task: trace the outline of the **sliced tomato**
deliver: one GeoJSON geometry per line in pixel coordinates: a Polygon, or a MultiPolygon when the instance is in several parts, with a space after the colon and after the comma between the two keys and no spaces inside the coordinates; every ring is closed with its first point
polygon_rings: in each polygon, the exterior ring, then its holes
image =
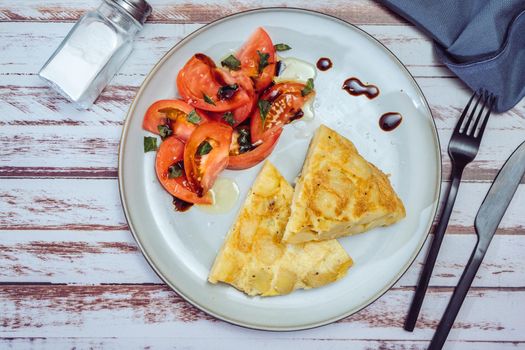
{"type": "Polygon", "coordinates": [[[223,112],[234,109],[243,105],[250,101],[249,93],[239,84],[237,90],[230,96],[226,97],[219,94],[219,88],[229,85],[233,85],[237,83],[236,79],[228,72],[222,69],[216,67],[214,62],[208,56],[198,53],[193,56],[180,71],[177,77],[177,86],[180,94],[190,105],[203,110],[215,112],[223,112]]]}
{"type": "MultiPolygon", "coordinates": [[[[144,117],[143,124],[143,129],[151,132],[157,134],[159,133],[158,126],[167,124],[167,113],[159,111],[167,108],[175,108],[180,110],[184,112],[187,107],[192,108],[183,101],[177,100],[158,100],[151,105],[146,112],[144,117]]],[[[188,111],[184,113],[188,113],[188,111]]]]}
{"type": "Polygon", "coordinates": [[[184,151],[184,143],[179,140],[174,136],[170,136],[162,142],[157,153],[155,167],[157,176],[162,186],[172,195],[187,202],[202,204],[211,204],[212,200],[211,195],[200,197],[190,189],[184,170],[178,177],[173,178],[169,178],[169,168],[172,166],[178,166],[183,161],[184,151]]]}
{"type": "Polygon", "coordinates": [[[305,96],[302,96],[302,91],[305,87],[305,84],[292,82],[287,82],[274,85],[265,91],[260,98],[259,104],[261,100],[269,102],[269,108],[263,123],[259,107],[255,108],[251,121],[250,127],[251,131],[251,138],[253,143],[269,138],[269,134],[274,134],[286,124],[295,118],[301,113],[301,109],[305,102],[315,95],[314,90],[305,96]]]}
{"type": "Polygon", "coordinates": [[[230,154],[228,166],[228,169],[237,170],[246,169],[254,166],[268,157],[275,147],[283,129],[281,129],[271,134],[269,134],[267,139],[261,140],[259,145],[255,146],[253,149],[243,153],[239,153],[239,146],[236,140],[239,134],[235,130],[232,139],[232,145],[230,148],[230,154]]]}
{"type": "Polygon", "coordinates": [[[193,132],[185,146],[184,153],[184,162],[186,175],[191,189],[201,196],[206,195],[213,185],[219,173],[226,168],[228,164],[229,148],[231,141],[233,129],[229,126],[218,122],[211,121],[201,125],[193,132]],[[200,151],[207,149],[205,153],[200,151]]]}
{"type": "Polygon", "coordinates": [[[182,100],[159,100],[154,103],[148,108],[143,121],[143,129],[151,132],[157,134],[159,133],[158,128],[159,125],[170,125],[174,135],[183,141],[186,142],[193,130],[200,124],[209,120],[205,113],[200,113],[191,106],[182,100]],[[197,114],[197,117],[187,118],[194,109],[197,114]]]}
{"type": "Polygon", "coordinates": [[[256,91],[261,91],[270,85],[275,75],[276,55],[272,40],[268,34],[263,28],[259,27],[255,31],[241,48],[237,54],[238,59],[241,63],[241,71],[246,75],[254,80],[256,91]],[[268,64],[263,67],[259,65],[263,62],[261,62],[261,55],[268,55],[266,60],[268,64]]]}
{"type": "Polygon", "coordinates": [[[256,96],[253,85],[252,80],[243,74],[236,72],[232,72],[232,75],[235,80],[237,84],[244,88],[250,97],[249,102],[241,106],[230,111],[222,112],[212,112],[200,110],[199,111],[200,114],[204,114],[210,119],[226,123],[234,127],[238,126],[240,124],[250,116],[256,103],[256,96]],[[233,113],[231,123],[224,115],[229,112],[233,113]]]}

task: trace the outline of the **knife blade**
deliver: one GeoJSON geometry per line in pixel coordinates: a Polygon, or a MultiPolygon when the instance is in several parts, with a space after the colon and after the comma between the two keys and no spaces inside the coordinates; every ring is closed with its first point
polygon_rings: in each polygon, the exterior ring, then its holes
{"type": "Polygon", "coordinates": [[[497,228],[517,189],[522,178],[525,173],[525,142],[523,142],[512,154],[506,162],[496,177],[477,214],[475,220],[475,227],[480,239],[480,244],[482,239],[491,239],[497,228]]]}

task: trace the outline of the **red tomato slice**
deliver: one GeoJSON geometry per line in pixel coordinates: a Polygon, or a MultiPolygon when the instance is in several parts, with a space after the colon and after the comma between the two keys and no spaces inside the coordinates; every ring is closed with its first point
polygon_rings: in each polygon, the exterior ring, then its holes
{"type": "Polygon", "coordinates": [[[249,102],[250,98],[249,94],[243,87],[239,85],[237,90],[230,98],[221,98],[218,93],[220,88],[227,85],[235,84],[236,80],[226,71],[216,67],[214,62],[208,56],[198,53],[193,56],[180,71],[177,77],[177,86],[180,94],[190,105],[203,110],[215,112],[223,112],[237,108],[249,102]]]}
{"type": "Polygon", "coordinates": [[[276,58],[275,49],[272,41],[269,35],[263,28],[259,27],[255,31],[241,48],[237,55],[238,58],[241,63],[241,71],[247,76],[253,79],[255,83],[255,91],[261,91],[270,85],[275,75],[276,58]],[[267,59],[268,64],[259,72],[259,65],[261,61],[260,53],[269,55],[267,59]]]}
{"type": "Polygon", "coordinates": [[[274,133],[268,135],[268,138],[263,140],[260,144],[253,149],[244,153],[239,153],[238,148],[238,144],[234,145],[238,136],[238,132],[236,130],[232,139],[232,146],[230,149],[230,155],[227,169],[237,170],[246,169],[254,166],[268,157],[275,147],[283,129],[282,128],[274,133]]]}
{"type": "Polygon", "coordinates": [[[159,100],[152,104],[148,109],[145,115],[143,123],[143,129],[151,132],[157,134],[159,133],[158,128],[159,125],[169,125],[176,136],[183,141],[186,142],[189,137],[198,124],[208,121],[207,116],[203,113],[196,112],[198,116],[191,119],[197,123],[190,122],[188,116],[191,112],[195,110],[192,106],[181,100],[159,100]]]}
{"type": "Polygon", "coordinates": [[[222,122],[230,125],[234,127],[238,126],[240,124],[250,116],[256,103],[256,97],[255,92],[253,86],[252,80],[243,74],[236,72],[232,72],[232,75],[236,81],[238,85],[244,88],[250,97],[250,101],[243,105],[230,111],[224,112],[212,112],[199,110],[199,114],[204,114],[210,119],[222,122]],[[225,114],[225,113],[231,112],[233,116],[232,124],[225,119],[225,114]]]}
{"type": "Polygon", "coordinates": [[[206,195],[208,191],[213,185],[219,173],[226,168],[228,164],[229,148],[231,141],[233,129],[229,126],[221,123],[210,121],[199,126],[191,135],[184,149],[184,162],[186,175],[191,189],[199,195],[206,195]],[[200,152],[204,150],[208,150],[205,152],[200,152]]]}
{"type": "Polygon", "coordinates": [[[173,178],[169,178],[169,168],[183,161],[184,149],[184,143],[179,140],[174,136],[170,136],[162,142],[157,153],[155,166],[158,179],[162,186],[172,195],[187,202],[202,204],[211,204],[212,200],[211,196],[206,196],[200,197],[190,189],[184,170],[179,177],[173,178]]]}
{"type": "Polygon", "coordinates": [[[146,112],[144,117],[143,124],[143,129],[151,132],[157,134],[159,133],[158,126],[167,124],[167,114],[164,112],[159,111],[166,108],[173,108],[178,109],[185,113],[189,113],[189,109],[187,112],[187,108],[193,108],[187,104],[183,101],[177,100],[158,100],[151,105],[146,112]]]}
{"type": "Polygon", "coordinates": [[[276,132],[288,123],[298,116],[304,103],[315,95],[314,91],[303,97],[301,91],[305,88],[305,84],[299,83],[287,82],[274,85],[264,92],[260,99],[268,102],[270,106],[263,124],[260,112],[260,108],[257,106],[251,119],[250,129],[252,142],[254,143],[268,138],[268,135],[276,132]]]}

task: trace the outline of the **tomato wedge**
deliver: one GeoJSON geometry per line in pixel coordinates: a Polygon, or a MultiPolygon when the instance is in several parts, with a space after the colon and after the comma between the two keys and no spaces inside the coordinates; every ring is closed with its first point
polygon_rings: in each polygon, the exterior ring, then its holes
{"type": "Polygon", "coordinates": [[[253,143],[269,138],[269,134],[275,133],[285,125],[294,119],[300,117],[302,112],[301,109],[305,102],[314,96],[316,92],[312,91],[305,96],[301,94],[306,85],[301,83],[289,82],[274,85],[265,91],[259,100],[259,106],[255,108],[251,121],[250,130],[251,128],[251,138],[253,143]],[[264,119],[261,116],[261,108],[265,108],[260,104],[266,104],[267,113],[264,119]]]}
{"type": "Polygon", "coordinates": [[[200,196],[206,195],[208,191],[213,185],[219,173],[226,168],[228,164],[229,148],[231,141],[233,129],[229,126],[218,122],[211,121],[198,126],[190,137],[184,148],[184,162],[186,175],[191,189],[200,196]]]}
{"type": "Polygon", "coordinates": [[[200,124],[209,120],[205,113],[200,113],[187,103],[181,100],[159,100],[154,103],[148,108],[143,121],[143,129],[159,135],[158,125],[167,125],[171,127],[173,134],[183,141],[186,142],[193,130],[200,124]]]}
{"type": "Polygon", "coordinates": [[[203,110],[215,112],[223,112],[237,108],[249,102],[250,98],[249,94],[236,80],[231,74],[224,70],[216,67],[214,62],[206,55],[199,53],[193,56],[180,71],[177,77],[177,86],[180,94],[190,105],[203,110]],[[229,94],[222,94],[220,88],[237,86],[231,90],[229,94]]]}
{"type": "Polygon", "coordinates": [[[239,136],[239,131],[234,131],[234,135],[232,138],[232,145],[230,148],[230,155],[227,169],[237,170],[246,169],[254,166],[268,157],[275,147],[283,129],[282,128],[274,133],[268,135],[268,138],[261,141],[259,145],[252,149],[240,154],[238,138],[239,136]]]}
{"type": "Polygon", "coordinates": [[[270,85],[275,75],[276,58],[275,49],[272,41],[269,35],[263,28],[259,27],[255,31],[241,48],[237,54],[238,59],[241,63],[241,71],[247,76],[253,79],[255,83],[255,91],[261,91],[270,85]]]}
{"type": "Polygon", "coordinates": [[[236,81],[237,84],[244,88],[250,97],[249,102],[241,106],[230,111],[222,112],[212,112],[200,110],[199,111],[200,114],[204,114],[210,119],[222,122],[230,125],[234,127],[238,126],[240,124],[250,116],[256,103],[256,96],[253,85],[252,80],[243,74],[236,72],[232,72],[232,76],[236,81]],[[227,114],[231,112],[231,116],[227,114]]]}
{"type": "Polygon", "coordinates": [[[179,140],[174,136],[170,136],[162,142],[157,153],[155,165],[156,173],[160,183],[170,194],[186,202],[202,204],[211,204],[212,200],[211,196],[206,196],[200,197],[195,193],[191,191],[185,174],[181,167],[184,153],[184,143],[179,140]],[[176,167],[170,171],[170,167],[176,167]],[[170,179],[170,173],[172,174],[170,179]]]}

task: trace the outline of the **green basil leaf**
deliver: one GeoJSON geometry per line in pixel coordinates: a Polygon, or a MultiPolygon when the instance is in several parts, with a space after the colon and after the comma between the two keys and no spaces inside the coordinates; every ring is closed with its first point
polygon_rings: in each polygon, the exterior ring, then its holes
{"type": "Polygon", "coordinates": [[[267,53],[262,53],[261,51],[257,50],[257,53],[259,57],[258,71],[259,75],[263,71],[265,67],[269,65],[269,62],[268,62],[270,55],[267,53]]]}
{"type": "Polygon", "coordinates": [[[166,139],[166,138],[172,134],[172,131],[170,127],[166,125],[162,124],[160,125],[158,125],[157,128],[159,132],[159,134],[162,140],[166,139]]]}
{"type": "Polygon", "coordinates": [[[211,98],[204,93],[201,94],[203,94],[203,98],[206,103],[213,105],[215,105],[215,103],[212,98],[211,98]]]}
{"type": "Polygon", "coordinates": [[[223,114],[222,119],[226,121],[229,125],[233,126],[235,124],[235,120],[232,112],[229,111],[223,114]]]}
{"type": "Polygon", "coordinates": [[[221,61],[221,65],[235,71],[240,70],[241,66],[241,62],[234,56],[232,55],[230,55],[221,61]]]}
{"type": "Polygon", "coordinates": [[[156,151],[157,149],[157,139],[158,138],[154,137],[145,136],[143,142],[144,152],[156,151]]]}
{"type": "Polygon", "coordinates": [[[201,118],[194,109],[187,115],[187,121],[193,124],[198,124],[201,122],[201,118]]]}
{"type": "Polygon", "coordinates": [[[203,156],[209,153],[210,153],[213,148],[209,142],[208,141],[204,141],[198,146],[197,153],[198,155],[203,156]]]}
{"type": "Polygon", "coordinates": [[[168,168],[168,178],[172,179],[175,178],[181,177],[183,173],[183,169],[181,165],[181,162],[179,162],[173,165],[168,168]]]}
{"type": "Polygon", "coordinates": [[[271,104],[269,101],[260,99],[258,102],[258,106],[260,114],[263,124],[264,125],[266,118],[271,106],[271,104]]]}
{"type": "Polygon", "coordinates": [[[292,48],[288,45],[283,43],[277,43],[279,44],[275,44],[274,47],[276,51],[286,51],[291,49],[292,48]]]}
{"type": "Polygon", "coordinates": [[[237,130],[237,131],[239,135],[237,139],[237,141],[239,145],[239,154],[245,153],[253,149],[251,142],[250,132],[248,127],[242,127],[237,130]]]}
{"type": "Polygon", "coordinates": [[[314,83],[313,78],[309,78],[307,81],[305,88],[304,87],[301,91],[302,96],[306,96],[313,91],[314,87],[314,83]]]}

